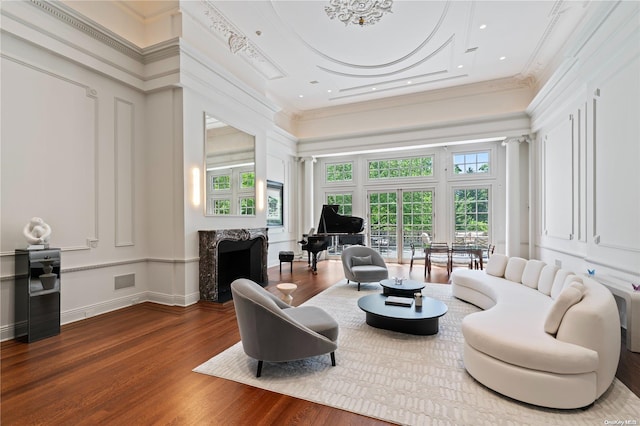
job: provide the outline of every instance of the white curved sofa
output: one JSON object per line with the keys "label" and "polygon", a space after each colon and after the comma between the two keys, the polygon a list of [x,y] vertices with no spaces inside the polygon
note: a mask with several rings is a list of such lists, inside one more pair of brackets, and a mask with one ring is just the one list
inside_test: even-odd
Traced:
{"label": "white curved sofa", "polygon": [[477,381],[502,394],[524,402],[546,407],[566,409],[585,407],[591,404],[607,390],[613,381],[619,360],[620,346],[620,321],[615,300],[607,288],[585,276],[581,277],[538,260],[530,260],[496,254],[490,258],[485,271],[456,269],[451,276],[452,294],[485,310],[465,316],[462,325],[465,342],[463,359],[466,369]]}

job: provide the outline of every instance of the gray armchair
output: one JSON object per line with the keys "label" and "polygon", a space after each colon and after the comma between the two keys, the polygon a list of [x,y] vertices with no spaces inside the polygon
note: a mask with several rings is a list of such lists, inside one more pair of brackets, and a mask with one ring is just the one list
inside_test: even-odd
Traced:
{"label": "gray armchair", "polygon": [[261,377],[263,361],[274,362],[285,362],[330,353],[331,363],[335,367],[335,351],[337,347],[338,323],[325,311],[318,307],[309,306],[291,307],[253,281],[243,278],[233,281],[231,288],[244,353],[258,361],[256,377]]}
{"label": "gray armchair", "polygon": [[341,257],[345,276],[348,282],[353,281],[358,283],[358,292],[362,282],[378,282],[388,278],[388,269],[381,255],[372,248],[363,246],[352,246],[343,250]]}

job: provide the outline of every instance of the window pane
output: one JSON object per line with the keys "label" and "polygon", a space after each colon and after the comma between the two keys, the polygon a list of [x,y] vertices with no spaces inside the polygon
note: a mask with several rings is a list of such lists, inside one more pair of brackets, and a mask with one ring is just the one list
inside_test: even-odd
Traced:
{"label": "window pane", "polygon": [[429,156],[427,157],[414,157],[402,159],[378,160],[369,162],[369,179],[382,179],[432,176],[433,172],[433,158]]}
{"label": "window pane", "polygon": [[241,173],[241,180],[240,187],[244,189],[250,188],[254,188],[255,186],[255,173],[253,172],[244,172],[246,173]]}
{"label": "window pane", "polygon": [[490,169],[489,160],[489,152],[478,152],[474,153],[465,153],[453,155],[453,174],[467,174],[488,173]]}
{"label": "window pane", "polygon": [[240,201],[240,214],[243,215],[255,215],[255,198],[251,197],[246,197],[248,198],[241,198]]}
{"label": "window pane", "polygon": [[353,177],[353,166],[351,162],[347,163],[331,164],[326,164],[326,181],[329,182],[352,181]]}
{"label": "window pane", "polygon": [[487,239],[489,224],[489,201],[487,188],[482,188],[478,189],[460,189],[454,191],[454,202],[455,218],[454,231],[456,243],[470,243],[477,244],[486,243]]}
{"label": "window pane", "polygon": [[222,176],[214,176],[212,179],[212,190],[216,191],[227,190],[231,189],[231,177],[228,175],[224,175]]}
{"label": "window pane", "polygon": [[229,199],[216,199],[218,200],[214,200],[214,214],[223,215],[228,215],[230,214],[230,210],[231,202]]}
{"label": "window pane", "polygon": [[327,194],[327,204],[335,205],[339,205],[338,213],[342,215],[346,215],[351,216],[352,214],[352,194]]}

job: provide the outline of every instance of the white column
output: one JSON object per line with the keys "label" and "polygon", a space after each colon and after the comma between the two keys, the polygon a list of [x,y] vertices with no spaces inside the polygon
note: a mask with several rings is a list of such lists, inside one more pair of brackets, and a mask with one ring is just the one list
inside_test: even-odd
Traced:
{"label": "white column", "polygon": [[314,214],[314,163],[317,161],[315,157],[305,157],[300,159],[304,164],[303,200],[303,233],[307,233],[311,227],[315,227]]}
{"label": "white column", "polygon": [[505,140],[506,148],[506,239],[505,254],[508,256],[520,256],[520,230],[521,226],[520,217],[520,174],[519,170],[520,156],[519,150],[521,144],[515,139]]}

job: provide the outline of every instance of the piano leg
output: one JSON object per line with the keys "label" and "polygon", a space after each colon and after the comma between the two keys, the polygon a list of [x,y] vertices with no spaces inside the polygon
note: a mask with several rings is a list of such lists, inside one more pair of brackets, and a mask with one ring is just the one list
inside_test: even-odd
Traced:
{"label": "piano leg", "polygon": [[312,255],[312,267],[311,265],[312,272],[315,276],[317,273],[317,259],[318,253],[316,252],[315,251]]}

